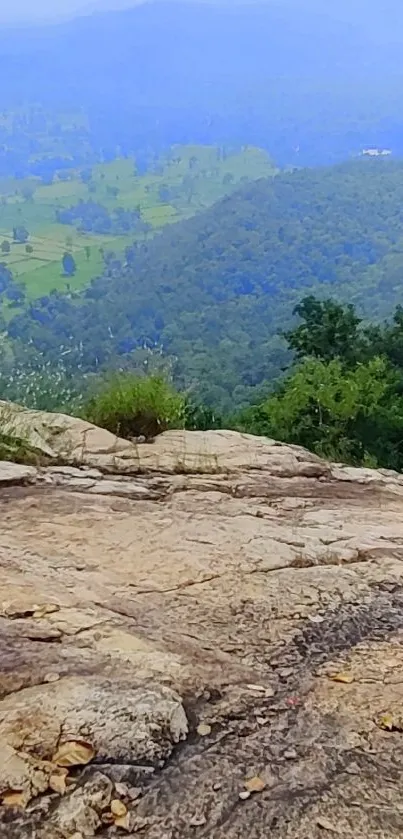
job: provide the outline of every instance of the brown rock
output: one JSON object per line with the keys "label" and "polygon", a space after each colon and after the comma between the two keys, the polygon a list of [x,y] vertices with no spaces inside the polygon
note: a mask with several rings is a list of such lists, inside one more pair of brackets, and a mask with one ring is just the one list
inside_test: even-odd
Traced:
{"label": "brown rock", "polygon": [[105,776],[98,773],[92,780],[83,787],[76,790],[61,800],[56,811],[50,821],[68,835],[75,832],[81,833],[82,837],[91,837],[95,835],[101,824],[102,811],[107,808],[110,802],[113,788],[110,780]]}
{"label": "brown rock", "polygon": [[[76,419],[23,411],[32,422],[34,444],[71,465],[29,472],[27,486],[4,487],[0,568],[0,791],[23,807],[0,805],[0,835],[12,839],[60,839],[143,831],[147,839],[189,839],[189,832],[206,831],[216,839],[262,839],[319,839],[333,831],[347,839],[359,836],[399,839],[403,834],[402,787],[403,743],[401,717],[403,693],[403,477],[390,472],[353,469],[325,463],[302,449],[231,432],[167,432],[148,447],[121,440]],[[63,784],[52,760],[64,743],[88,743],[88,763],[70,765]],[[262,794],[249,794],[243,783],[255,777],[263,780]],[[111,801],[124,798],[129,818],[111,813]],[[200,719],[207,722],[212,736],[197,736]],[[334,674],[353,674],[353,679],[334,679]]]}

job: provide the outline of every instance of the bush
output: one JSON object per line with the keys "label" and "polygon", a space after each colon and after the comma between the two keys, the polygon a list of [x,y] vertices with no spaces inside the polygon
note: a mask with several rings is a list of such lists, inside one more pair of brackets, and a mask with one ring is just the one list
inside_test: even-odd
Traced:
{"label": "bush", "polygon": [[185,413],[185,401],[164,378],[157,376],[143,377],[129,373],[124,373],[105,380],[101,386],[84,407],[83,416],[89,421],[110,431],[118,436],[129,438],[143,436],[147,439],[151,439],[169,428],[183,428]]}
{"label": "bush", "polygon": [[14,436],[3,432],[0,427],[0,461],[10,461],[15,463],[38,466],[45,465],[49,462],[49,458],[39,453],[25,440],[21,437]]}
{"label": "bush", "polygon": [[194,402],[188,398],[185,404],[185,425],[186,429],[191,430],[205,431],[213,429],[219,429],[223,427],[223,422],[220,414],[216,412],[210,407]]}

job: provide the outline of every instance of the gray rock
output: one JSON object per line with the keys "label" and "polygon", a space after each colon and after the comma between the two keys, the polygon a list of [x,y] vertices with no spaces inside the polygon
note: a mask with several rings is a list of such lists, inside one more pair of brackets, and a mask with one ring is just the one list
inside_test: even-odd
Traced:
{"label": "gray rock", "polygon": [[5,461],[0,461],[0,486],[23,485],[35,483],[38,477],[38,471],[35,467],[23,465]]}

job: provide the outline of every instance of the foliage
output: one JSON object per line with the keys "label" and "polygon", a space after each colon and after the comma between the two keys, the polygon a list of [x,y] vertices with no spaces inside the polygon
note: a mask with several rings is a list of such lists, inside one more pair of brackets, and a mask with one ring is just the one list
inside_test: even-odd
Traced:
{"label": "foliage", "polygon": [[71,413],[79,411],[87,388],[87,383],[77,368],[72,376],[67,370],[61,358],[56,365],[52,364],[30,348],[16,348],[19,353],[15,356],[10,355],[8,348],[0,347],[0,400],[5,400],[19,404],[26,407],[38,410]]}
{"label": "foliage", "polygon": [[[114,235],[124,235],[130,232],[146,232],[150,229],[150,225],[142,221],[140,213],[136,209],[128,210],[118,206],[110,212],[106,207],[94,201],[86,201],[80,200],[77,204],[67,208],[56,210],[56,219],[58,223],[69,225],[76,225],[78,232]],[[109,197],[116,198],[117,194],[109,192]],[[111,186],[106,188],[110,190]]]}
{"label": "foliage", "polygon": [[272,437],[304,446],[323,456],[356,464],[369,462],[394,468],[403,466],[403,400],[395,393],[396,378],[390,366],[384,359],[374,358],[366,364],[358,364],[352,369],[345,370],[341,361],[336,359],[326,362],[316,359],[309,359],[301,363],[286,380],[277,393],[267,399],[256,414],[252,409],[249,423],[247,415],[242,424],[249,429]]}
{"label": "foliage", "polygon": [[204,431],[214,429],[218,429],[223,427],[223,420],[220,414],[209,407],[200,403],[194,403],[191,399],[187,398],[185,402],[185,425],[186,429]]}
{"label": "foliage", "polygon": [[403,311],[398,307],[391,325],[362,327],[352,306],[341,307],[330,300],[321,302],[310,297],[300,302],[297,310],[303,322],[288,334],[288,340],[300,359],[274,393],[265,398],[261,403],[240,413],[235,420],[235,427],[305,446],[323,456],[352,463],[403,469],[403,355],[399,354],[403,343]]}
{"label": "foliage", "polygon": [[29,444],[24,438],[15,436],[2,430],[1,425],[1,418],[0,420],[0,461],[9,461],[22,464],[33,465],[41,465],[45,463],[46,458],[41,458],[38,454]]}
{"label": "foliage", "polygon": [[[332,304],[304,302],[308,320],[291,345],[299,354],[321,354],[323,342],[332,342],[332,358],[345,351],[365,329],[359,318],[389,316],[400,299],[399,279],[403,270],[403,242],[401,219],[403,200],[403,162],[380,160],[359,160],[333,168],[279,173],[275,178],[249,183],[204,212],[175,226],[169,224],[158,236],[126,247],[125,256],[104,260],[104,269],[78,297],[50,296],[36,302],[33,317],[29,311],[17,313],[8,326],[10,336],[33,345],[56,363],[61,343],[71,351],[69,358],[73,368],[78,346],[85,371],[121,366],[134,349],[159,344],[173,361],[177,386],[193,393],[210,408],[225,412],[248,405],[261,387],[278,379],[292,356],[280,334],[290,329],[295,321],[291,312],[302,296],[334,297]],[[340,301],[357,304],[358,315],[337,308]],[[311,330],[312,325],[325,304],[320,332]]]}
{"label": "foliage", "polygon": [[47,458],[34,449],[29,441],[29,434],[24,435],[24,428],[19,428],[17,432],[14,426],[13,417],[13,412],[7,404],[0,404],[0,461],[9,461],[17,463],[33,465],[43,465],[47,462]]}
{"label": "foliage", "polygon": [[170,428],[183,427],[185,414],[185,400],[165,379],[157,375],[143,377],[129,373],[121,373],[103,381],[84,407],[83,414],[86,419],[108,430],[117,435],[128,439],[143,436],[147,439],[152,439],[160,433]]}
{"label": "foliage", "polygon": [[294,312],[303,322],[296,328],[285,335],[292,350],[298,360],[310,356],[329,361],[335,358],[342,358],[345,362],[349,359],[355,360],[359,335],[360,318],[358,318],[352,305],[343,306],[330,299],[320,301],[312,295],[304,298],[295,308]]}
{"label": "foliage", "polygon": [[[36,134],[30,116],[41,126],[40,141],[46,140],[46,132],[56,131],[55,144],[66,143],[70,150],[69,157],[52,159],[56,167],[55,176],[48,183],[31,176],[1,178],[1,145],[0,150],[0,230],[10,231],[23,225],[29,233],[29,243],[23,253],[18,241],[3,258],[18,280],[25,285],[25,298],[32,299],[47,295],[54,289],[67,290],[65,278],[60,271],[60,265],[65,249],[73,254],[77,267],[73,282],[69,283],[68,293],[88,285],[92,277],[102,273],[103,263],[100,249],[120,253],[136,239],[141,241],[168,223],[194,214],[236,188],[244,178],[248,180],[273,174],[275,170],[267,153],[256,148],[232,149],[224,160],[217,146],[176,146],[161,153],[149,154],[145,171],[140,171],[133,158],[116,156],[117,150],[107,161],[99,149],[90,153],[94,163],[90,181],[82,180],[74,163],[81,154],[89,155],[88,138],[85,134],[76,135],[61,123],[52,122],[51,116],[37,106],[26,117],[29,132]],[[192,201],[188,203],[188,192],[183,185],[184,173],[188,173],[192,161]],[[171,203],[160,196],[159,183],[169,183]],[[34,202],[22,202],[20,198],[26,186],[33,190]],[[233,175],[231,185],[222,185],[224,170]],[[73,235],[65,236],[63,228],[70,222]],[[0,139],[3,133],[0,113]],[[76,147],[75,154],[71,150],[71,141]],[[39,163],[35,156],[35,171]],[[10,113],[12,125],[16,120]]]}
{"label": "foliage", "polygon": [[15,243],[21,244],[25,244],[29,237],[29,233],[26,227],[22,225],[18,225],[13,228],[13,239]]}
{"label": "foliage", "polygon": [[66,251],[63,256],[62,263],[64,274],[69,277],[73,276],[76,272],[76,268],[77,268],[75,260],[72,254]]}

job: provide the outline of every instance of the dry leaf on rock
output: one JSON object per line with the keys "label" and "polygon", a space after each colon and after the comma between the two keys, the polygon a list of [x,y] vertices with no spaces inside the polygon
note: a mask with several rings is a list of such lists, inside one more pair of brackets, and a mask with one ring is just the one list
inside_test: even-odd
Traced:
{"label": "dry leaf on rock", "polygon": [[266,788],[266,784],[264,780],[258,776],[254,776],[254,777],[245,781],[244,785],[246,790],[252,793],[262,792]]}
{"label": "dry leaf on rock", "polygon": [[346,684],[350,684],[354,682],[354,678],[352,674],[340,672],[341,673],[331,674],[329,677],[332,681]]}
{"label": "dry leaf on rock", "polygon": [[50,777],[49,782],[49,786],[53,791],[62,795],[66,792],[66,783],[68,774],[67,769],[60,769],[57,773],[53,773]]}
{"label": "dry leaf on rock", "polygon": [[327,831],[329,831],[335,833],[339,833],[339,830],[337,826],[329,820],[326,818],[320,817],[316,820],[318,826]]}
{"label": "dry leaf on rock", "polygon": [[91,744],[84,741],[73,740],[71,741],[67,741],[60,745],[57,751],[53,757],[52,762],[61,767],[70,767],[80,765],[86,765],[95,757],[95,752]]}
{"label": "dry leaf on rock", "polygon": [[211,726],[207,724],[202,723],[198,726],[197,731],[197,733],[201,736],[203,737],[208,736],[211,732]]}
{"label": "dry leaf on rock", "polygon": [[35,605],[33,608],[33,618],[42,618],[49,614],[51,614],[60,610],[59,606],[55,604],[44,604],[37,606]]}
{"label": "dry leaf on rock", "polygon": [[127,813],[127,808],[123,802],[118,799],[113,799],[110,806],[113,816],[119,818],[124,817]]}
{"label": "dry leaf on rock", "polygon": [[4,806],[9,807],[14,807],[25,808],[26,804],[26,796],[22,790],[17,790],[9,789],[1,793],[1,802]]}
{"label": "dry leaf on rock", "polygon": [[377,718],[376,723],[378,726],[380,728],[387,731],[391,731],[396,728],[393,716],[389,713],[386,713]]}
{"label": "dry leaf on rock", "polygon": [[115,826],[123,829],[127,831],[128,833],[131,829],[130,820],[130,814],[126,812],[126,815],[118,818],[114,821]]}

